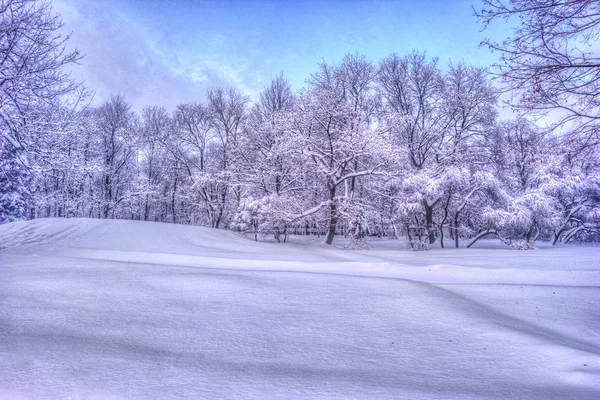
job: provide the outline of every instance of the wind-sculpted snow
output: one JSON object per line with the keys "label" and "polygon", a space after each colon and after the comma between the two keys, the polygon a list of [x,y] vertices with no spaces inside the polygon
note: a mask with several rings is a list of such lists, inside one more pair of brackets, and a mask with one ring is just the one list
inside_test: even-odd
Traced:
{"label": "wind-sculpted snow", "polygon": [[76,219],[51,219],[5,224],[0,227],[0,398],[169,398],[312,399],[316,398],[403,399],[600,399],[600,248],[577,246],[546,247],[521,253],[500,247],[457,250],[408,251],[403,241],[372,241],[373,250],[345,251],[306,241],[287,244],[256,243],[230,232],[170,224]]}

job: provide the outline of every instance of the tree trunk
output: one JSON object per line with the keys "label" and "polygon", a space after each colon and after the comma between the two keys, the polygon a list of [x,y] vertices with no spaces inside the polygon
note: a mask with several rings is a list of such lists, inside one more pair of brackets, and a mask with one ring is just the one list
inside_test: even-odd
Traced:
{"label": "tree trunk", "polygon": [[458,248],[459,246],[459,242],[458,225],[459,213],[457,212],[454,216],[454,232],[455,248]]}
{"label": "tree trunk", "polygon": [[328,226],[328,231],[327,231],[325,243],[329,245],[331,245],[333,241],[337,224],[338,219],[337,214],[337,209],[336,205],[333,201],[330,206],[330,212],[331,214]]}
{"label": "tree trunk", "polygon": [[440,243],[442,248],[444,248],[444,225],[446,222],[448,218],[448,211],[451,198],[451,191],[448,196],[448,198],[444,207],[444,217],[440,224]]}
{"label": "tree trunk", "polygon": [[335,234],[336,227],[338,220],[337,210],[337,206],[334,200],[335,198],[335,187],[330,188],[330,218],[328,226],[328,231],[327,231],[325,243],[331,245],[333,241]]}
{"label": "tree trunk", "polygon": [[554,247],[559,240],[564,230],[565,229],[561,229],[559,232],[555,232],[554,237],[552,244]]}
{"label": "tree trunk", "polygon": [[481,232],[474,238],[473,239],[466,247],[469,248],[473,245],[480,239],[485,236],[492,234],[497,234],[497,231],[492,229],[488,229],[488,230]]}
{"label": "tree trunk", "polygon": [[426,227],[428,235],[429,240],[429,244],[431,244],[435,243],[435,237],[433,227],[433,206],[431,206],[426,202],[424,203],[426,218]]}
{"label": "tree trunk", "polygon": [[171,204],[172,217],[173,223],[176,223],[177,222],[176,217],[176,200],[175,202],[177,186],[178,181],[177,178],[175,178],[173,187],[173,191],[172,195]]}
{"label": "tree trunk", "polygon": [[148,221],[150,211],[149,198],[149,194],[146,194],[145,198],[144,217],[144,221]]}

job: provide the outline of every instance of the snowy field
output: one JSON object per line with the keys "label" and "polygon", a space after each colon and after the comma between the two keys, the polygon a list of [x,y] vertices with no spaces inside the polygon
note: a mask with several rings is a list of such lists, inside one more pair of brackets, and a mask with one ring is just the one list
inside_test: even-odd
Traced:
{"label": "snowy field", "polygon": [[600,246],[561,246],[521,252],[509,250],[492,241],[481,241],[478,248],[411,252],[402,241],[373,241],[371,250],[340,250],[307,239],[288,244],[257,243],[230,232],[157,223],[76,219],[49,219],[0,225],[0,398],[97,399],[113,398],[294,399],[600,399]]}

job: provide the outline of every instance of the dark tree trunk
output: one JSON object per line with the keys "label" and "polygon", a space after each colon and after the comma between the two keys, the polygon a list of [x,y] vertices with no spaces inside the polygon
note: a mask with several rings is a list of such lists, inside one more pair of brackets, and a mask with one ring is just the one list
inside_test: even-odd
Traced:
{"label": "dark tree trunk", "polygon": [[328,231],[327,231],[325,243],[331,245],[333,241],[337,224],[338,219],[337,216],[337,209],[336,205],[332,201],[330,208],[330,212],[331,214],[328,227]]}
{"label": "dark tree trunk", "polygon": [[429,240],[429,244],[431,244],[435,243],[435,238],[433,226],[433,207],[435,206],[431,205],[431,206],[426,203],[424,203],[426,218],[426,227],[428,235]]}
{"label": "dark tree trunk", "polygon": [[177,178],[175,178],[174,183],[172,196],[171,201],[171,205],[172,217],[173,223],[176,223],[177,222],[176,217],[176,204],[175,197],[176,199],[177,182]]}
{"label": "dark tree trunk", "polygon": [[454,217],[454,234],[455,244],[455,248],[458,248],[459,246],[459,242],[458,225],[459,213],[457,212]]}
{"label": "dark tree trunk", "polygon": [[330,189],[330,218],[325,243],[331,245],[333,241],[338,220],[337,211],[337,206],[334,200],[335,196],[335,187]]}
{"label": "dark tree trunk", "polygon": [[144,221],[147,221],[149,217],[150,211],[149,199],[149,195],[147,193],[145,198],[144,217]]}

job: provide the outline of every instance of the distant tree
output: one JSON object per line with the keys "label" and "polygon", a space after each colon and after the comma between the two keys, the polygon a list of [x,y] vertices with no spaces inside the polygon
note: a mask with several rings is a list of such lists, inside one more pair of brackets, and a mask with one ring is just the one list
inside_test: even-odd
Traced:
{"label": "distant tree", "polygon": [[438,106],[442,100],[443,79],[440,71],[437,66],[437,58],[428,60],[425,54],[414,52],[407,56],[403,57],[393,54],[381,61],[377,77],[378,85],[386,110],[386,115],[392,128],[393,137],[396,144],[405,148],[411,167],[418,170],[424,167],[430,159],[435,156],[436,145],[439,140],[440,126],[439,110]]}
{"label": "distant tree", "polygon": [[199,103],[192,103],[188,104],[182,104],[178,106],[175,112],[175,120],[178,125],[180,130],[180,134],[177,139],[183,142],[186,148],[195,154],[193,163],[198,170],[203,171],[206,169],[207,161],[206,162],[208,145],[212,140],[214,135],[213,128],[214,123],[209,111],[205,106]]}
{"label": "distant tree", "polygon": [[[196,203],[202,216],[193,211],[188,210],[186,218],[191,222],[197,223],[201,221],[213,227],[217,221],[216,214],[220,208],[218,204],[223,204],[221,193],[223,184],[217,180],[210,179],[211,174],[219,170],[219,161],[213,161],[220,156],[209,151],[216,134],[213,128],[214,123],[209,109],[200,103],[179,104],[174,114],[174,124],[170,134],[165,143],[166,148],[172,155],[175,161],[175,180],[172,188],[171,207],[175,209],[175,198],[177,194],[177,187],[180,177],[186,188],[181,190],[185,197],[184,204]],[[177,174],[178,166],[184,174]]]}
{"label": "distant tree", "polygon": [[117,208],[129,195],[129,189],[133,181],[130,176],[136,161],[137,137],[134,127],[136,115],[130,111],[131,105],[121,96],[114,96],[95,110],[95,120],[94,133],[97,137],[102,155],[102,176],[99,184],[102,194],[100,218],[112,218],[116,216]]}
{"label": "distant tree", "polygon": [[269,195],[273,193],[277,195],[296,188],[297,179],[295,168],[298,160],[294,160],[292,154],[294,138],[291,132],[290,117],[294,103],[294,98],[289,84],[280,73],[261,94],[260,100],[250,111],[246,128],[246,141],[244,145],[248,150],[242,160],[245,173],[244,180],[258,187],[262,193],[256,195]]}
{"label": "distant tree", "polygon": [[247,115],[247,107],[250,99],[234,88],[223,89],[217,88],[208,91],[208,109],[212,119],[215,136],[215,141],[212,148],[213,154],[218,155],[215,159],[218,163],[217,169],[213,173],[208,182],[217,186],[214,205],[215,215],[213,227],[218,228],[223,222],[227,205],[227,197],[231,190],[234,196],[233,210],[240,205],[242,195],[241,178],[241,164],[239,159],[243,156],[244,149],[242,147],[243,124]]}
{"label": "distant tree", "polygon": [[596,0],[483,0],[484,5],[481,10],[475,10],[475,15],[486,26],[496,20],[507,21],[514,17],[515,28],[511,37],[500,43],[487,39],[481,42],[492,50],[501,53],[499,62],[495,65],[497,74],[512,92],[516,93],[516,100],[512,103],[518,110],[538,112],[544,115],[553,111],[554,128],[566,128],[569,132],[566,143],[569,148],[567,154],[569,159],[576,156],[588,157],[588,148],[600,145],[600,57],[598,43],[600,32],[600,3]]}
{"label": "distant tree", "polygon": [[140,165],[143,178],[139,183],[139,187],[143,193],[139,193],[143,198],[143,219],[148,220],[151,218],[153,209],[157,209],[157,203],[162,191],[160,185],[165,175],[161,173],[166,160],[166,154],[162,145],[170,127],[170,118],[167,112],[163,107],[152,106],[142,109],[141,118],[139,129],[139,145],[138,160]]}

